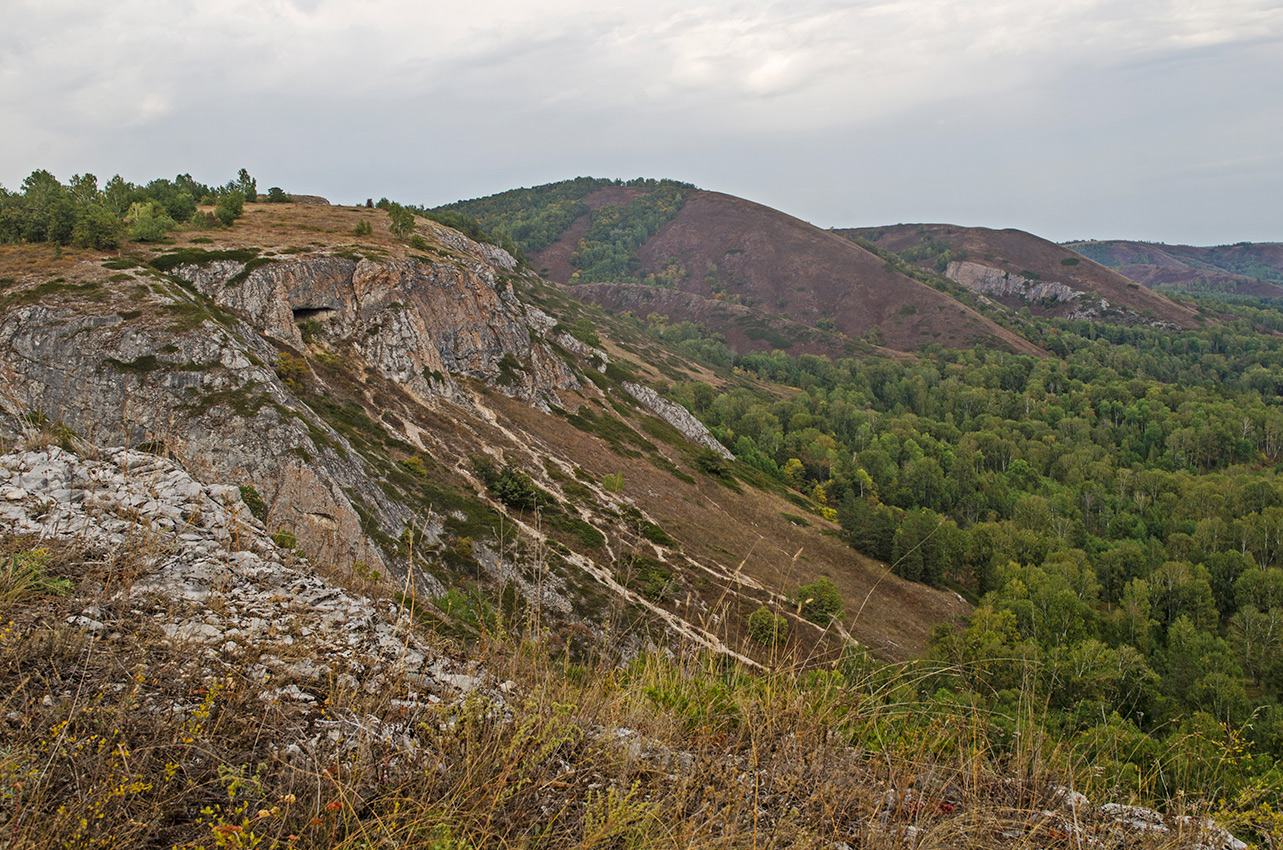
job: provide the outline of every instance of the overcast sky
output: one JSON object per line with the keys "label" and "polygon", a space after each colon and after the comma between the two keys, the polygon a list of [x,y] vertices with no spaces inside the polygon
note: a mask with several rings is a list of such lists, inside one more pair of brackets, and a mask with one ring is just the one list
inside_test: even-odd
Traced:
{"label": "overcast sky", "polygon": [[45,167],[63,180],[80,171],[141,181],[188,171],[202,182],[224,183],[245,166],[260,184],[352,203],[382,196],[427,206],[570,177],[672,177],[767,204],[825,227],[932,221],[1029,230],[1051,239],[1128,238],[1203,244],[1283,239],[1283,3],[1263,0],[929,0],[664,3],[608,0],[346,0],[6,0],[0,32],[0,184],[15,190],[30,171]]}

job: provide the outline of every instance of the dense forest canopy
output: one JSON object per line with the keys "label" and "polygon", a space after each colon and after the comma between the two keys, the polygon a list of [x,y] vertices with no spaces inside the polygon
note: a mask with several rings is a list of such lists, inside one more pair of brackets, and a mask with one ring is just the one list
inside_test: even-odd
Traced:
{"label": "dense forest canopy", "polygon": [[[704,383],[678,382],[669,393],[699,415],[739,458],[815,501],[857,551],[886,562],[903,577],[958,590],[979,603],[965,631],[940,628],[931,654],[948,672],[931,677],[931,686],[976,699],[994,712],[1014,712],[1032,685],[1046,702],[1048,725],[1079,741],[1098,741],[1098,757],[1124,780],[1146,769],[1162,743],[1199,737],[1209,746],[1245,741],[1253,755],[1220,779],[1245,784],[1283,755],[1283,493],[1276,467],[1283,453],[1283,337],[1278,334],[1283,311],[1267,300],[1211,303],[1226,320],[1202,330],[1184,332],[1063,320],[1028,322],[1025,334],[1057,356],[1040,359],[994,351],[927,347],[914,362],[877,358],[842,360],[774,353],[736,356],[691,324],[667,325],[652,316],[653,332],[691,353],[781,388],[769,395],[752,382],[722,393]],[[1107,752],[1106,742],[1130,741],[1130,750]]]}

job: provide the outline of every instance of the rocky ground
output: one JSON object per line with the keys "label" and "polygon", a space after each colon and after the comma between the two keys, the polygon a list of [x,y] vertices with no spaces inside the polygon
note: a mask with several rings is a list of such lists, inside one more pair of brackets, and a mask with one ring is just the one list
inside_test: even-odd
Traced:
{"label": "rocky ground", "polygon": [[235,486],[201,484],[168,459],[122,448],[106,449],[95,459],[85,459],[55,446],[0,456],[0,534],[37,537],[42,541],[63,541],[108,560],[129,551],[135,572],[114,598],[103,599],[99,582],[91,580],[73,592],[85,605],[67,617],[67,623],[97,638],[107,650],[120,634],[109,609],[125,607],[151,620],[167,641],[209,662],[210,671],[240,664],[264,703],[322,704],[337,690],[381,692],[395,685],[406,689],[395,696],[397,706],[410,710],[494,684],[424,641],[401,604],[357,596],[318,575],[307,562],[272,539],[254,517]]}

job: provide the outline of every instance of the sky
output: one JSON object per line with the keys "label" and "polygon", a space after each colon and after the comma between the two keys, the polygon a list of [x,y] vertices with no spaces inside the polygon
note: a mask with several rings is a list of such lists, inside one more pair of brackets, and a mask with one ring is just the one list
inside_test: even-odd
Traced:
{"label": "sky", "polygon": [[577,176],[673,178],[758,201],[824,227],[926,222],[1020,228],[1054,240],[1121,238],[1196,244],[1283,240],[1283,0],[853,0],[622,2],[615,0],[361,0],[111,0],[5,0],[0,42],[0,185],[13,191],[32,170],[46,168],[63,180],[84,172],[141,182],[188,172],[204,183],[225,183],[246,167],[264,192],[271,185],[348,204],[381,197],[429,206]]}

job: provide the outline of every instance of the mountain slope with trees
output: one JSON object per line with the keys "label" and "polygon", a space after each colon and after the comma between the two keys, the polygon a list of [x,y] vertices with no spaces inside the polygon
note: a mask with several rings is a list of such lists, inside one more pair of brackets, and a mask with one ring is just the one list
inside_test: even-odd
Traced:
{"label": "mountain slope with trees", "polygon": [[1148,287],[1163,290],[1207,294],[1229,294],[1272,298],[1283,297],[1283,245],[1276,243],[1237,243],[1233,245],[1206,247],[1160,244],[1119,240],[1067,242],[1067,247]]}
{"label": "mountain slope with trees", "polygon": [[[755,205],[664,181],[540,187],[473,215],[383,201],[363,207],[246,202],[224,223],[214,189],[185,221],[148,192],[115,213],[87,176],[66,185],[40,171],[0,205],[7,224],[0,255],[0,662],[6,737],[0,756],[0,827],[21,846],[142,843],[146,846],[706,846],[903,846],[1204,846],[1208,815],[1263,846],[1283,836],[1276,807],[1283,785],[1283,313],[1274,303],[1175,302],[1208,322],[1083,320],[1001,309],[876,244],[875,252]],[[846,263],[898,295],[905,352],[820,327],[796,281]],[[947,345],[913,317],[969,301],[1012,326]],[[525,257],[604,279],[566,287],[543,278],[503,248],[517,219],[548,242]],[[72,234],[98,208],[113,220],[116,248],[79,244]],[[786,351],[772,338],[793,333],[837,352],[854,343],[859,359]],[[729,298],[732,272],[798,310]],[[136,203],[165,218],[158,236],[130,232]],[[720,251],[721,263],[692,285],[678,271]],[[590,291],[632,305],[615,315],[573,296]],[[775,350],[733,349],[717,322]],[[659,292],[672,314],[643,313],[636,292]],[[363,645],[361,656],[334,654],[334,633]],[[816,283],[836,303],[856,283]],[[486,669],[445,662],[436,652],[466,656]],[[348,601],[338,583],[379,602]],[[126,544],[93,549],[97,534]]]}

